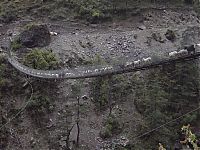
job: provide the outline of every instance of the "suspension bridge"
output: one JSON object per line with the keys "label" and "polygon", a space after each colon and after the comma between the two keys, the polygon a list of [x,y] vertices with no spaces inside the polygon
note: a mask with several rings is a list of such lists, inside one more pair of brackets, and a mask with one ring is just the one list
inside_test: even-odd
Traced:
{"label": "suspension bridge", "polygon": [[15,68],[19,71],[30,76],[47,79],[73,79],[88,78],[105,76],[110,75],[120,74],[149,69],[158,67],[172,63],[176,63],[200,58],[200,51],[196,51],[195,53],[181,56],[173,57],[167,57],[157,61],[152,60],[148,62],[141,62],[140,64],[136,65],[126,65],[133,63],[134,60],[130,60],[126,62],[120,63],[122,64],[108,65],[104,65],[86,66],[82,66],[70,69],[64,68],[65,69],[53,70],[41,70],[30,68],[24,65],[14,58],[11,51],[12,50],[10,44],[7,50],[7,58],[9,63]]}

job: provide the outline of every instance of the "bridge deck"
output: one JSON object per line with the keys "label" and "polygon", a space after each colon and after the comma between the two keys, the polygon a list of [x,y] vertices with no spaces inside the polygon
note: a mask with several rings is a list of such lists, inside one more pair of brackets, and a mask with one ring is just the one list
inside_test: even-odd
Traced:
{"label": "bridge deck", "polygon": [[144,70],[161,66],[166,64],[191,60],[192,59],[196,59],[200,56],[200,52],[196,52],[195,54],[187,55],[179,57],[173,58],[167,58],[160,61],[154,61],[147,63],[141,63],[140,65],[133,67],[135,66],[126,66],[125,64],[113,65],[95,66],[79,67],[72,69],[49,70],[46,71],[42,70],[33,69],[26,66],[20,63],[10,55],[10,51],[8,57],[8,59],[9,63],[15,68],[21,72],[34,77],[50,79],[71,79],[88,78],[102,76],[120,74],[137,71]]}

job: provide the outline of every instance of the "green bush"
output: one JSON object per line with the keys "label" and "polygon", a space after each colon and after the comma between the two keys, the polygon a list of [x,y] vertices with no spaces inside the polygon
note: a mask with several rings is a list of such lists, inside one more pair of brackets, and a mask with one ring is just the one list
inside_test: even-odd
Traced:
{"label": "green bush", "polygon": [[11,42],[11,46],[12,50],[16,51],[17,50],[21,48],[22,48],[22,44],[20,43],[19,39],[17,39]]}
{"label": "green bush", "polygon": [[27,24],[22,28],[25,30],[29,30],[33,27],[38,25],[40,25],[33,22]]}
{"label": "green bush", "polygon": [[51,111],[52,107],[53,109],[53,104],[52,106],[50,99],[46,96],[40,95],[42,94],[38,94],[34,96],[33,97],[27,107],[27,110],[30,111],[35,114],[38,113],[36,114],[40,113],[38,114],[43,114],[43,113]]}
{"label": "green bush", "polygon": [[117,119],[112,115],[110,115],[107,119],[104,125],[106,127],[100,132],[100,136],[105,139],[105,138],[109,138],[116,134],[119,134],[121,132],[121,128],[119,123]]}
{"label": "green bush", "polygon": [[[109,104],[112,105],[118,101],[122,101],[127,96],[130,91],[131,93],[131,86],[128,81],[126,76],[121,75],[117,75],[115,76],[110,76],[98,77],[94,79],[91,83],[91,96],[93,97],[93,101],[95,104],[97,109],[100,110],[105,110],[107,107],[108,109]],[[97,55],[94,60],[91,61],[92,64],[99,65],[106,65],[107,63],[98,55]]]}
{"label": "green bush", "polygon": [[[163,69],[157,69],[149,71],[142,81],[140,78],[138,82],[133,81],[137,83],[135,88],[136,92],[135,97],[135,104],[138,111],[143,115],[148,126],[145,131],[152,128],[159,126],[174,118],[176,118],[190,111],[195,108],[199,103],[199,68],[198,61],[194,60],[188,62],[184,62],[177,64],[171,64],[167,66],[163,66]],[[177,132],[179,128],[179,124],[190,123],[194,123],[198,122],[200,114],[197,112],[180,119],[177,123],[172,123],[171,125],[164,127],[158,131],[155,132],[150,135],[151,137],[147,143],[146,148],[154,148],[155,142],[160,141],[166,144],[167,142],[170,147],[174,142],[170,140],[176,140],[177,136]]]}
{"label": "green bush", "polygon": [[39,49],[35,49],[33,50],[27,54],[26,55],[24,59],[24,64],[29,67],[36,69],[49,70],[57,69],[59,66],[59,62],[55,55],[51,52],[46,50]]}

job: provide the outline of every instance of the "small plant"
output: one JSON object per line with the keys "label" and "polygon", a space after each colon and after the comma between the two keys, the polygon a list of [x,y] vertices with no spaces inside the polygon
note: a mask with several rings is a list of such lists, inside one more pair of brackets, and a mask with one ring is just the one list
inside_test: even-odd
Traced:
{"label": "small plant", "polygon": [[185,139],[182,141],[179,142],[182,144],[190,145],[191,148],[195,150],[199,150],[200,148],[197,143],[198,141],[195,134],[192,133],[190,126],[190,124],[187,125],[182,127],[181,130],[184,135],[185,135]]}
{"label": "small plant", "polygon": [[17,50],[21,48],[22,48],[22,44],[20,43],[19,39],[14,40],[11,44],[11,46],[12,50],[16,51]]}
{"label": "small plant", "polygon": [[37,25],[38,24],[32,22],[27,24],[23,27],[24,29],[25,30],[29,30],[33,27]]}
{"label": "small plant", "polygon": [[35,49],[33,50],[25,56],[24,61],[24,63],[25,65],[35,69],[50,70],[57,69],[59,66],[59,62],[55,55],[51,52],[46,50],[39,49]]}
{"label": "small plant", "polygon": [[45,112],[51,111],[53,107],[53,105],[51,103],[49,98],[45,96],[43,96],[39,94],[37,95],[32,98],[30,103],[28,104],[27,109],[28,110],[32,112],[32,114],[36,114],[37,113],[41,114]]}
{"label": "small plant", "polygon": [[159,146],[158,150],[166,150],[162,144],[160,143],[159,142]]}
{"label": "small plant", "polygon": [[121,128],[119,123],[117,119],[112,115],[110,115],[107,119],[105,123],[105,128],[100,132],[100,136],[103,138],[109,138],[113,136],[115,134],[119,134],[121,132]]}
{"label": "small plant", "polygon": [[7,88],[8,87],[12,84],[10,83],[11,81],[7,78],[6,74],[7,70],[6,71],[7,67],[7,66],[5,62],[5,58],[4,58],[0,56],[0,92],[1,90],[0,94],[0,96],[4,89],[5,91]]}
{"label": "small plant", "polygon": [[92,17],[97,18],[99,18],[101,16],[101,12],[98,10],[93,10],[92,15]]}

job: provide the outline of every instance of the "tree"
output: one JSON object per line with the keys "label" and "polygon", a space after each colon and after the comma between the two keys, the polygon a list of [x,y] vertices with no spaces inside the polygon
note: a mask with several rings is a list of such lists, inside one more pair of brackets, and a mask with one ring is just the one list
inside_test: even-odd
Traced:
{"label": "tree", "polygon": [[[136,85],[136,99],[135,103],[138,110],[145,118],[145,120],[148,126],[146,129],[151,129],[156,127],[170,120],[178,117],[190,111],[195,108],[199,105],[199,68],[197,60],[192,60],[189,62],[182,62],[182,63],[165,66],[162,67],[165,69],[161,69],[161,68],[149,71],[144,78],[144,80],[140,81],[141,85]],[[173,145],[172,139],[174,140],[178,138],[177,132],[179,127],[178,124],[183,124],[187,122],[194,123],[199,119],[199,114],[200,113],[196,112],[191,115],[189,115],[183,119],[176,122],[178,123],[173,123],[169,126],[164,127],[157,131],[151,134],[151,138],[148,139],[150,143],[158,142],[167,143],[171,146]],[[152,148],[154,147],[152,144]]]}

